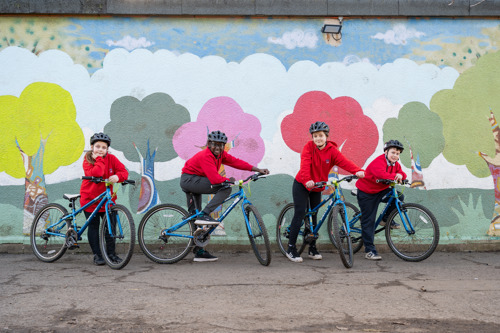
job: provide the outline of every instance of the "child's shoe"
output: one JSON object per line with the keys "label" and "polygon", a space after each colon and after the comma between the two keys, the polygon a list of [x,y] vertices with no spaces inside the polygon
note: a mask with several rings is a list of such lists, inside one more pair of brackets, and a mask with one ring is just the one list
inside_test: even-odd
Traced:
{"label": "child's shoe", "polygon": [[371,252],[366,253],[365,258],[371,260],[381,260],[382,258],[378,253],[374,251],[369,251]]}
{"label": "child's shoe", "polygon": [[302,257],[298,254],[296,247],[297,246],[291,245],[290,244],[286,253],[287,258],[293,262],[301,262],[303,261]]}
{"label": "child's shoe", "polygon": [[309,248],[308,257],[314,260],[321,260],[322,258],[322,256],[318,251],[315,245],[311,245]]}

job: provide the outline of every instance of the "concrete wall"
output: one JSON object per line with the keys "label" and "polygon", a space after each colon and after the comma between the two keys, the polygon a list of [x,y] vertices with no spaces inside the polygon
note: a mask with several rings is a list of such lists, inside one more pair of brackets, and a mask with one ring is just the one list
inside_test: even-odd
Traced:
{"label": "concrete wall", "polygon": [[[280,210],[291,200],[291,184],[300,164],[300,151],[307,140],[309,124],[321,118],[332,126],[332,140],[357,164],[365,167],[382,152],[383,141],[396,137],[407,146],[401,160],[410,179],[418,186],[405,190],[406,200],[427,205],[440,221],[442,244],[498,244],[499,188],[497,184],[500,145],[496,120],[500,106],[498,69],[500,65],[498,18],[472,18],[479,9],[494,3],[434,2],[440,17],[419,1],[381,1],[387,11],[360,1],[358,7],[339,1],[308,2],[308,6],[300,2],[254,1],[245,15],[246,2],[204,2],[134,2],[136,14],[174,14],[180,16],[125,16],[132,12],[131,2],[102,1],[63,2],[13,1],[0,3],[2,13],[11,13],[0,18],[0,165],[0,244],[25,244],[34,212],[47,201],[67,205],[62,194],[79,192],[83,151],[89,148],[89,138],[94,132],[105,131],[113,138],[112,151],[130,170],[131,177],[143,185],[118,191],[119,201],[129,207],[138,223],[151,204],[170,202],[185,206],[185,198],[179,187],[180,170],[186,160],[204,146],[207,129],[223,129],[230,138],[229,152],[258,166],[270,168],[272,176],[251,186],[252,201],[260,210],[272,237]],[[236,244],[247,241],[240,217],[233,212],[215,243]],[[333,16],[344,15],[341,36],[320,33],[324,23],[339,23]],[[225,174],[239,178],[247,174],[226,167]],[[76,14],[63,17],[33,14],[62,13]],[[419,19],[402,17],[416,13],[427,16]],[[124,14],[124,16],[75,15],[77,14]],[[329,243],[324,232],[320,242]],[[239,14],[249,17],[220,16]],[[388,14],[392,17],[369,17]]]}
{"label": "concrete wall", "polygon": [[161,0],[19,0],[1,0],[0,5],[0,12],[8,14],[46,14],[139,15],[203,15],[216,16],[227,15],[250,16],[350,16],[425,17],[494,17],[500,15],[499,1],[495,0],[353,0],[256,0],[249,1],[243,0],[175,0],[171,1]]}

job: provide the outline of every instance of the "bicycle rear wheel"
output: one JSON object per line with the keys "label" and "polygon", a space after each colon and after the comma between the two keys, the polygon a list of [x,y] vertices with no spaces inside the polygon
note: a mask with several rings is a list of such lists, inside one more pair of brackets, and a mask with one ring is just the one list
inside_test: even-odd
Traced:
{"label": "bicycle rear wheel", "polygon": [[[415,262],[424,260],[430,256],[436,248],[439,242],[439,227],[436,219],[432,213],[425,207],[421,205],[413,203],[407,203],[402,205],[402,214],[409,219],[405,219],[404,223],[396,208],[389,217],[386,227],[386,240],[389,246],[394,253],[403,260]],[[399,223],[400,229],[391,229],[389,226],[394,222]],[[409,222],[414,229],[414,233],[405,231],[405,224],[410,229]]]}
{"label": "bicycle rear wheel", "polygon": [[[349,223],[351,234],[350,233],[352,243],[353,253],[357,253],[363,246],[363,242],[361,236],[361,231],[360,212],[358,208],[353,204],[348,202],[344,202],[346,207],[347,216]],[[331,241],[334,246],[339,249],[333,227],[334,223],[333,219],[335,214],[339,214],[342,212],[339,210],[335,211],[333,208],[329,215],[328,222],[328,234]],[[337,216],[338,220],[341,216]]]}
{"label": "bicycle rear wheel", "polygon": [[102,255],[108,266],[113,269],[121,269],[128,264],[132,256],[135,243],[135,226],[131,214],[125,206],[119,205],[115,205],[111,207],[109,214],[110,218],[109,225],[106,215],[101,224],[100,233],[100,246]]}
{"label": "bicycle rear wheel", "polygon": [[[65,236],[68,230],[68,222],[60,219],[67,214],[67,210],[61,205],[53,203],[43,206],[36,215],[33,221],[30,232],[30,240],[32,251],[38,259],[44,262],[54,262],[63,256],[67,249]],[[50,229],[47,228],[52,225]]]}
{"label": "bicycle rear wheel", "polygon": [[343,263],[346,268],[352,268],[353,264],[353,251],[351,237],[347,230],[346,223],[348,223],[346,216],[346,210],[342,204],[339,204],[334,207],[332,211],[333,233],[338,246],[338,250],[341,259]]}
{"label": "bicycle rear wheel", "polygon": [[[151,260],[157,263],[164,264],[171,264],[180,261],[188,254],[190,249],[193,245],[193,240],[192,235],[194,230],[194,226],[193,222],[189,221],[181,225],[175,230],[170,228],[179,224],[189,216],[187,212],[182,208],[176,205],[170,204],[160,204],[150,209],[142,219],[139,226],[138,233],[139,244],[144,254]],[[169,230],[170,235],[165,235],[165,230]]]}
{"label": "bicycle rear wheel", "polygon": [[[277,221],[276,232],[276,239],[279,248],[282,254],[286,256],[286,252],[288,249],[289,236],[290,230],[290,226],[295,212],[293,203],[289,203],[281,211]],[[304,237],[300,237],[304,235],[304,222],[300,229],[296,244],[297,250],[299,254],[304,250],[305,246]]]}
{"label": "bicycle rear wheel", "polygon": [[248,236],[254,252],[258,260],[262,265],[267,266],[271,263],[271,257],[270,244],[266,228],[263,221],[261,216],[256,207],[252,205],[247,205],[245,209],[246,216],[248,220],[247,228]]}

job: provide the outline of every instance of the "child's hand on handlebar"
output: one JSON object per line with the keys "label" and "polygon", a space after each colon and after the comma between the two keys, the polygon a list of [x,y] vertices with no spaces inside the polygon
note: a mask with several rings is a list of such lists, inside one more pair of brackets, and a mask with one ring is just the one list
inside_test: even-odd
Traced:
{"label": "child's hand on handlebar", "polygon": [[314,187],[315,185],[314,181],[311,180],[306,183],[306,187],[310,189]]}
{"label": "child's hand on handlebar", "polygon": [[395,176],[395,182],[400,183],[402,183],[403,176],[401,174],[397,173]]}
{"label": "child's hand on handlebar", "polygon": [[109,177],[108,181],[112,183],[117,183],[119,181],[119,177],[117,175],[113,175]]}
{"label": "child's hand on handlebar", "polygon": [[361,170],[357,172],[356,173],[355,175],[359,178],[364,178],[365,176],[365,172],[362,170]]}
{"label": "child's hand on handlebar", "polygon": [[264,175],[266,175],[270,174],[269,170],[267,169],[262,169],[254,167],[252,170],[252,171],[260,173]]}

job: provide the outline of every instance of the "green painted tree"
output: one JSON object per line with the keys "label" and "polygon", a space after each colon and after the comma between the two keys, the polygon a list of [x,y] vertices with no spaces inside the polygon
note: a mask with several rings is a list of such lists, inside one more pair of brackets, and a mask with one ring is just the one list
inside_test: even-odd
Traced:
{"label": "green painted tree", "polygon": [[138,209],[137,213],[143,213],[160,202],[159,196],[154,181],[154,161],[168,161],[178,156],[173,148],[172,139],[175,133],[180,126],[190,121],[190,115],[186,108],[176,103],[169,95],[162,93],[155,93],[145,97],[142,101],[130,96],[122,97],[113,102],[110,113],[111,121],[105,126],[104,130],[112,139],[112,147],[123,152],[126,158],[131,161],[139,161],[141,165],[141,188]]}
{"label": "green painted tree", "polygon": [[[409,141],[414,151],[418,151],[420,158],[422,167],[425,168],[444,150],[445,140],[443,134],[443,125],[441,119],[437,114],[430,111],[425,104],[418,102],[409,102],[402,107],[399,112],[398,118],[390,118],[383,124],[383,140],[385,142],[391,139],[397,139],[404,143]],[[409,168],[411,167],[410,149],[405,149],[401,157],[402,164]]]}
{"label": "green painted tree", "polygon": [[0,96],[0,145],[2,149],[0,156],[0,172],[3,171],[15,178],[25,178],[24,217],[23,232],[28,233],[34,215],[40,207],[48,202],[45,183],[45,175],[54,172],[58,167],[71,164],[79,159],[84,147],[84,135],[76,120],[76,111],[71,94],[56,84],[40,82],[30,84],[24,89],[19,98],[12,96]]}
{"label": "green painted tree", "polygon": [[465,165],[472,174],[478,177],[493,176],[495,193],[495,205],[494,218],[489,230],[490,235],[500,235],[500,223],[496,222],[500,212],[500,197],[498,177],[500,173],[500,146],[498,125],[495,119],[494,112],[500,109],[500,52],[488,54],[480,58],[475,66],[464,72],[457,80],[453,88],[440,91],[433,96],[430,103],[430,109],[441,117],[443,124],[443,132],[446,142],[443,152],[444,157],[450,162],[457,165]]}

